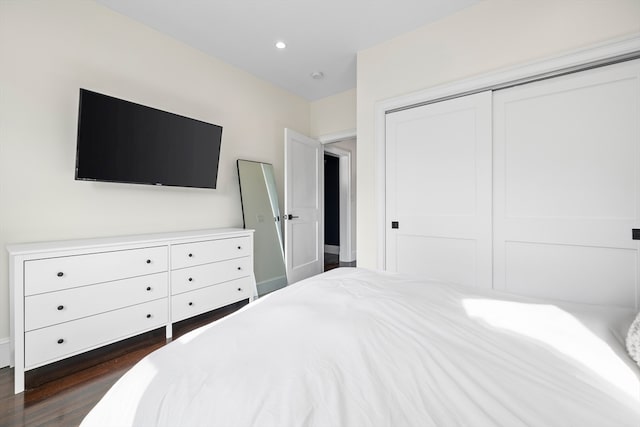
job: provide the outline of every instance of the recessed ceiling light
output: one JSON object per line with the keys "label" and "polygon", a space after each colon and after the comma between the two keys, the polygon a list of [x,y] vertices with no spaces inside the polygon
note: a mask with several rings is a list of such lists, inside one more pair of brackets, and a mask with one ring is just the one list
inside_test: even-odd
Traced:
{"label": "recessed ceiling light", "polygon": [[310,74],[310,75],[313,79],[318,80],[323,79],[324,77],[324,73],[320,71],[315,71]]}
{"label": "recessed ceiling light", "polygon": [[275,48],[281,49],[285,49],[287,44],[282,41],[277,41],[279,42],[276,42],[275,46],[277,47]]}

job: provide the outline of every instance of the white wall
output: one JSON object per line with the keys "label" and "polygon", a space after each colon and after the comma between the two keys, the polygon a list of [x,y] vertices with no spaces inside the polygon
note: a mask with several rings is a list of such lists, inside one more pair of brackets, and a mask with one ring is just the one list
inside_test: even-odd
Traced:
{"label": "white wall", "polygon": [[640,2],[636,0],[538,0],[534,1],[484,0],[476,5],[444,19],[358,53],[357,80],[358,188],[358,244],[358,266],[377,267],[377,210],[375,189],[376,179],[376,156],[374,144],[374,107],[378,101],[513,65],[528,62],[640,31]]}
{"label": "white wall", "polygon": [[310,112],[311,116],[310,123],[310,136],[316,138],[325,135],[356,129],[356,90],[353,89],[312,102],[310,106]]}
{"label": "white wall", "polygon": [[[309,102],[109,10],[91,1],[73,0],[39,1],[0,1],[0,248],[0,341],[9,335],[7,256],[3,248],[8,243],[51,240],[242,225],[241,209],[235,160],[242,157],[274,164],[280,195],[283,188],[283,129],[287,127],[309,134]],[[74,181],[78,93],[80,87],[90,89],[224,126],[217,190],[175,188]]]}

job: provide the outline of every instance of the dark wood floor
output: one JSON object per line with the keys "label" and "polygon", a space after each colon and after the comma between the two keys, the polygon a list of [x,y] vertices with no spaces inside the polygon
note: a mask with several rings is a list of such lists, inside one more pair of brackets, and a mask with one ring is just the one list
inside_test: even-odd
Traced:
{"label": "dark wood floor", "polygon": [[[100,349],[31,372],[27,378],[27,391],[14,395],[13,368],[0,368],[0,427],[27,426],[67,427],[78,426],[89,411],[121,376],[138,361],[148,354],[167,343],[164,328]],[[243,301],[173,325],[174,339],[196,328],[223,317],[245,305],[249,301]]]}

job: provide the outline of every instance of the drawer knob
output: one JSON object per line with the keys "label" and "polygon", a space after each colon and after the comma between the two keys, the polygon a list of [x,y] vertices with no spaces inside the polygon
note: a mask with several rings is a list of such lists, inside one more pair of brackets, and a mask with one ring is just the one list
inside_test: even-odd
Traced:
{"label": "drawer knob", "polygon": [[193,302],[189,302],[188,305],[191,306],[193,305]]}
{"label": "drawer knob", "polygon": [[63,305],[59,305],[58,307],[57,305],[57,310],[61,311],[62,309],[63,311],[64,307]]}
{"label": "drawer knob", "polygon": [[57,277],[63,277],[64,273],[62,272],[58,272],[57,275]]}
{"label": "drawer knob", "polygon": [[189,277],[188,280],[190,282],[194,281],[193,280],[193,278]]}
{"label": "drawer knob", "polygon": [[145,289],[148,291],[151,291],[152,288],[149,286]]}
{"label": "drawer knob", "polygon": [[239,266],[238,265],[237,270],[241,270],[241,267]]}
{"label": "drawer knob", "polygon": [[240,250],[242,248],[239,244],[239,246],[237,246],[237,249]]}
{"label": "drawer knob", "polygon": [[147,318],[151,318],[153,316],[151,314],[147,314],[146,316]]}
{"label": "drawer knob", "polygon": [[194,254],[190,253],[189,252],[188,257],[193,257],[193,255]]}
{"label": "drawer knob", "polygon": [[61,338],[57,340],[57,343],[60,344],[64,343],[64,339]]}
{"label": "drawer knob", "polygon": [[239,291],[242,291],[242,288],[240,287],[236,289]]}
{"label": "drawer knob", "polygon": [[150,258],[149,260],[148,258],[146,261],[147,264],[150,264],[151,262]]}

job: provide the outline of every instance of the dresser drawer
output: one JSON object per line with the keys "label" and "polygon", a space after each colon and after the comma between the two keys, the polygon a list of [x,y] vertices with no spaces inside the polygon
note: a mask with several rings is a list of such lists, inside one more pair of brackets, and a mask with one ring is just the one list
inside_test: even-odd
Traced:
{"label": "dresser drawer", "polygon": [[222,239],[198,242],[173,245],[171,248],[171,265],[172,269],[176,269],[198,265],[252,255],[251,250],[251,237],[240,237],[234,238]]}
{"label": "dresser drawer", "polygon": [[25,335],[25,368],[33,368],[84,351],[149,330],[163,326],[167,323],[168,313],[168,298],[153,301],[49,327],[28,332]]}
{"label": "dresser drawer", "polygon": [[252,281],[250,277],[243,278],[184,293],[172,297],[172,322],[176,322],[238,301],[250,298],[252,291]]}
{"label": "dresser drawer", "polygon": [[240,278],[252,274],[251,257],[244,257],[231,260],[218,262],[171,271],[171,293],[174,295],[189,291]]}
{"label": "dresser drawer", "polygon": [[168,272],[155,274],[59,291],[25,297],[25,330],[28,331],[69,321],[93,315],[166,297],[168,296]]}
{"label": "dresser drawer", "polygon": [[167,271],[167,246],[99,253],[26,261],[24,268],[24,295],[31,295],[121,279]]}

